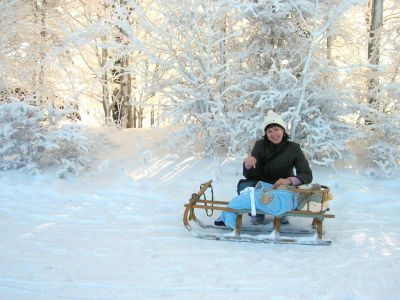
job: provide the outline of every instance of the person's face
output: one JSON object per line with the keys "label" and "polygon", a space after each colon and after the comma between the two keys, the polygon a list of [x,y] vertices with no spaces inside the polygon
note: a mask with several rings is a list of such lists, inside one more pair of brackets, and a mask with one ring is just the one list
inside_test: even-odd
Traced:
{"label": "person's face", "polygon": [[271,142],[275,144],[279,144],[282,141],[284,133],[284,129],[283,129],[279,126],[274,126],[272,127],[267,129],[266,132],[267,137]]}

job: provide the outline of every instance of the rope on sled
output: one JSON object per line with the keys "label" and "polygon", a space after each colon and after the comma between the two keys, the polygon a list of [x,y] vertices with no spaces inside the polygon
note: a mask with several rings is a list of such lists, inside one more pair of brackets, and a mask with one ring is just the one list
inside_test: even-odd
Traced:
{"label": "rope on sled", "polygon": [[[205,192],[201,195],[205,201],[204,203],[206,215],[209,217],[210,217],[213,215],[214,211],[214,205],[213,200],[214,202],[214,197],[213,188],[211,184],[209,184],[208,187],[210,188],[211,196],[211,200],[212,202],[210,206],[212,207],[210,208],[207,207],[209,206],[208,204],[206,200],[207,200],[206,194]],[[200,190],[202,190],[205,186],[205,184],[201,184],[200,186]]]}

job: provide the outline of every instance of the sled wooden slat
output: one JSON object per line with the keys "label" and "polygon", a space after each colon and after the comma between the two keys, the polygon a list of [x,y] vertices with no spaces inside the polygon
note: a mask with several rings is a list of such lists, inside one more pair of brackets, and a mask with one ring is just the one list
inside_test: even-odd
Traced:
{"label": "sled wooden slat", "polygon": [[286,213],[285,214],[285,215],[294,216],[302,216],[309,217],[318,216],[322,216],[325,218],[335,218],[335,215],[331,214],[327,214],[323,212],[319,213],[320,212],[302,211],[298,211],[294,210],[296,211],[290,211]]}
{"label": "sled wooden slat", "polygon": [[214,206],[214,207],[203,205],[195,205],[185,204],[184,207],[193,208],[205,209],[212,210],[225,211],[229,212],[233,212],[237,213],[238,211],[234,209],[226,207],[222,207]]}
{"label": "sled wooden slat", "polygon": [[199,203],[212,204],[216,205],[214,204],[219,204],[226,205],[230,203],[227,201],[219,201],[213,200],[215,201],[209,200],[198,200],[195,202]]}

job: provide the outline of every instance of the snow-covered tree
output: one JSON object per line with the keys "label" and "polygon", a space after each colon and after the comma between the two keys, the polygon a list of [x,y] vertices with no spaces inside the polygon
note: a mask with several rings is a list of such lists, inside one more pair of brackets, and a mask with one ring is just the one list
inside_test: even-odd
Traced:
{"label": "snow-covered tree", "polygon": [[[138,43],[135,37],[130,39],[131,43],[142,47],[153,63],[157,61],[165,72],[160,90],[167,105],[171,121],[186,124],[184,135],[192,142],[198,142],[198,137],[202,137],[205,153],[216,153],[221,146],[225,146],[231,155],[243,156],[248,149],[243,147],[262,134],[263,122],[266,112],[271,109],[283,114],[290,126],[292,138],[304,144],[310,157],[322,164],[330,164],[339,157],[345,141],[344,134],[333,136],[334,129],[344,129],[339,118],[342,111],[337,109],[341,107],[345,110],[348,105],[340,105],[333,110],[326,102],[335,100],[341,101],[340,93],[336,91],[327,77],[328,67],[320,53],[326,49],[322,42],[334,19],[352,5],[345,5],[325,11],[333,15],[324,22],[320,15],[325,12],[310,1],[295,2],[285,1],[261,1],[257,3],[236,1],[179,1],[176,6],[164,1],[155,2],[153,6],[144,11],[140,26],[151,29],[152,35]],[[154,24],[148,16],[153,9],[161,13],[159,24]],[[159,50],[163,55],[155,55]]]}
{"label": "snow-covered tree", "polygon": [[[142,127],[147,113],[155,107],[159,110],[158,118],[166,125],[179,124],[182,128],[179,145],[201,144],[201,153],[215,155],[221,150],[232,157],[241,158],[247,155],[252,141],[263,136],[264,116],[271,109],[281,114],[287,123],[292,140],[300,143],[309,158],[316,164],[333,165],[354,149],[351,145],[358,143],[371,151],[357,153],[363,156],[365,166],[395,170],[399,166],[397,137],[399,109],[399,47],[397,42],[399,27],[399,9],[396,1],[384,0],[382,25],[370,31],[367,0],[290,1],[286,0],[233,1],[191,0],[124,0],[118,1],[70,0],[49,0],[32,2],[5,0],[0,3],[0,75],[0,91],[3,101],[10,102],[15,97],[43,108],[47,119],[57,124],[61,111],[56,112],[52,107],[69,111],[76,109],[87,119],[92,118],[104,124],[117,124],[122,127]],[[368,42],[371,50],[379,48],[379,62],[372,53],[368,58]],[[380,39],[369,39],[370,32]],[[152,112],[151,125],[156,122]],[[370,78],[376,83],[372,89]],[[368,101],[373,94],[374,102]],[[386,136],[385,144],[380,140]],[[389,119],[392,126],[385,124]]]}
{"label": "snow-covered tree", "polygon": [[60,17],[59,9],[62,4],[62,1],[4,1],[0,5],[4,5],[0,11],[3,15],[1,19],[2,24],[1,28],[2,34],[0,56],[0,62],[2,73],[1,88],[4,102],[10,97],[16,97],[22,101],[29,99],[29,103],[44,107],[48,106],[59,109],[64,109],[71,113],[70,117],[77,117],[76,106],[65,99],[58,84],[60,79],[59,74],[60,69],[54,64],[55,58],[54,51],[57,47],[60,40],[62,24],[54,22]]}
{"label": "snow-covered tree", "polygon": [[78,174],[87,168],[92,160],[92,156],[93,142],[83,134],[79,127],[74,124],[64,124],[51,122],[48,118],[49,113],[44,109],[38,106],[29,105],[25,102],[21,102],[14,98],[7,103],[0,106],[0,170],[23,169],[32,173],[39,173],[43,168],[50,167],[56,167],[58,177],[64,177],[69,173]]}

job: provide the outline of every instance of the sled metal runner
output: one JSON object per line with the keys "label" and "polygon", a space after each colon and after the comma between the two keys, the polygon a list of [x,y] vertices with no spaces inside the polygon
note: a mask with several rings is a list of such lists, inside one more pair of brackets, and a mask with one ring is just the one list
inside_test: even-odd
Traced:
{"label": "sled metal runner", "polygon": [[[318,193],[322,196],[321,207],[318,211],[311,211],[307,202],[304,209],[291,211],[281,215],[273,217],[272,226],[259,225],[253,226],[247,226],[242,224],[243,215],[250,213],[250,210],[239,210],[228,207],[229,201],[220,201],[214,200],[214,196],[212,184],[212,179],[205,183],[201,184],[198,192],[192,194],[188,203],[184,205],[185,208],[183,218],[183,222],[187,230],[192,233],[195,237],[203,239],[244,242],[265,243],[300,244],[305,245],[330,245],[332,241],[323,239],[323,222],[325,218],[333,218],[336,216],[327,213],[328,209],[324,207],[324,202],[329,200],[329,188],[325,186],[321,186],[321,191],[304,190],[295,188],[295,192],[304,194],[309,198],[312,193]],[[203,222],[197,217],[195,212],[203,211],[207,217],[212,217],[215,211],[222,211],[233,212],[237,214],[236,225],[235,231],[227,227],[211,225]],[[285,225],[281,227],[281,218],[285,216],[309,218],[312,219],[312,226],[308,229],[294,228]],[[266,214],[263,212],[256,212],[261,213]]]}

